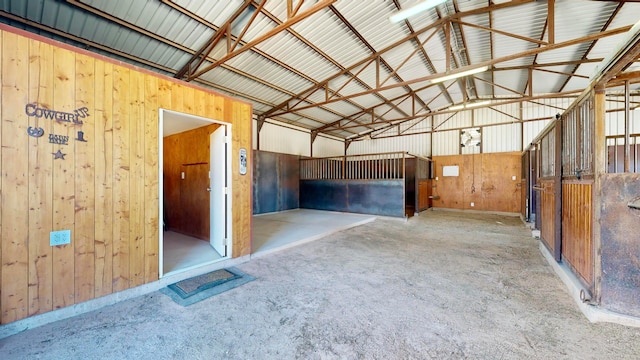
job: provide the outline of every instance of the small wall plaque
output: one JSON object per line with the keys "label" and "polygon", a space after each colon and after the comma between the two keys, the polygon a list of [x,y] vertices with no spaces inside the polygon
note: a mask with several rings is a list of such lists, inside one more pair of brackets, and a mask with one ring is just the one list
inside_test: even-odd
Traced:
{"label": "small wall plaque", "polygon": [[70,136],[66,136],[54,134],[49,134],[49,143],[63,145],[68,145],[69,137]]}
{"label": "small wall plaque", "polygon": [[247,172],[247,151],[245,148],[241,148],[239,152],[240,172],[241,175],[245,175]]}
{"label": "small wall plaque", "polygon": [[29,126],[27,130],[28,135],[32,137],[39,137],[43,136],[44,132],[44,129],[39,127],[34,128],[30,126]]}

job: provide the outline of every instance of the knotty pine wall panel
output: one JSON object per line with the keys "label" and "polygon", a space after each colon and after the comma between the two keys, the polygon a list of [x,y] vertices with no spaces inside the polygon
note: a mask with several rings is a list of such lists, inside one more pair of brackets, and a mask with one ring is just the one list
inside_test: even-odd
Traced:
{"label": "knotty pine wall panel", "polygon": [[[251,149],[251,108],[250,104],[156,74],[4,25],[0,25],[1,84],[0,103],[0,189],[2,196],[0,211],[0,323],[4,324],[89,300],[158,280],[159,228],[160,223],[159,194],[158,112],[161,108],[232,123],[232,159],[236,160],[240,148]],[[233,257],[250,254],[251,198],[251,174],[239,175],[239,163],[234,160],[232,189],[233,207]],[[71,230],[71,244],[51,247],[49,243],[50,231]],[[252,158],[248,150],[250,170]]]}

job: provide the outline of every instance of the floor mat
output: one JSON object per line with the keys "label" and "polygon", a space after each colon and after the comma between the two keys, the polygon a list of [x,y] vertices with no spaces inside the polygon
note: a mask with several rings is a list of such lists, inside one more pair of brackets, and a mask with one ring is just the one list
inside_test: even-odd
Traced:
{"label": "floor mat", "polygon": [[226,269],[221,269],[191,278],[169,285],[165,288],[161,289],[161,292],[170,297],[177,303],[183,306],[188,306],[195,303],[210,297],[242,285],[255,279],[253,276],[244,273],[235,268],[231,267]]}

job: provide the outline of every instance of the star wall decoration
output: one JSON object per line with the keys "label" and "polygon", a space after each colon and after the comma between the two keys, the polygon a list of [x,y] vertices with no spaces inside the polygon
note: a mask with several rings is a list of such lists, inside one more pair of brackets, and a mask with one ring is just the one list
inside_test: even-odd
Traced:
{"label": "star wall decoration", "polygon": [[64,160],[64,156],[67,154],[62,153],[61,150],[56,151],[58,152],[52,153],[54,156],[54,160],[56,159],[60,159]]}

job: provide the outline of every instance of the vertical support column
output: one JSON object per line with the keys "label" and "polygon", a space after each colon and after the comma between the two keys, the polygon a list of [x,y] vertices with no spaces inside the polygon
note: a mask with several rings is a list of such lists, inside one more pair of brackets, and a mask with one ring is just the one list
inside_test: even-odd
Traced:
{"label": "vertical support column", "polygon": [[606,115],[605,96],[605,90],[603,86],[595,89],[594,104],[594,121],[595,121],[593,141],[594,157],[594,184],[592,192],[593,206],[593,216],[592,220],[593,228],[593,257],[594,261],[593,278],[594,279],[592,299],[595,303],[600,303],[601,289],[601,281],[602,267],[601,263],[602,253],[601,226],[599,221],[601,214],[601,197],[602,177],[606,175],[607,154],[606,143],[605,120]]}
{"label": "vertical support column", "polygon": [[625,130],[624,139],[624,172],[626,173],[630,172],[630,120],[630,85],[629,80],[626,80],[624,89],[625,93],[624,106],[625,106],[624,113],[624,132]]}
{"label": "vertical support column", "polygon": [[554,44],[555,40],[555,0],[548,0],[548,20],[547,18],[548,26],[548,40],[549,44]]}
{"label": "vertical support column", "polygon": [[554,173],[555,179],[554,183],[555,205],[555,210],[554,214],[555,218],[554,225],[555,223],[554,236],[555,239],[554,244],[554,259],[559,262],[561,261],[562,253],[562,172],[562,129],[562,117],[556,115],[555,130],[555,166]]}

